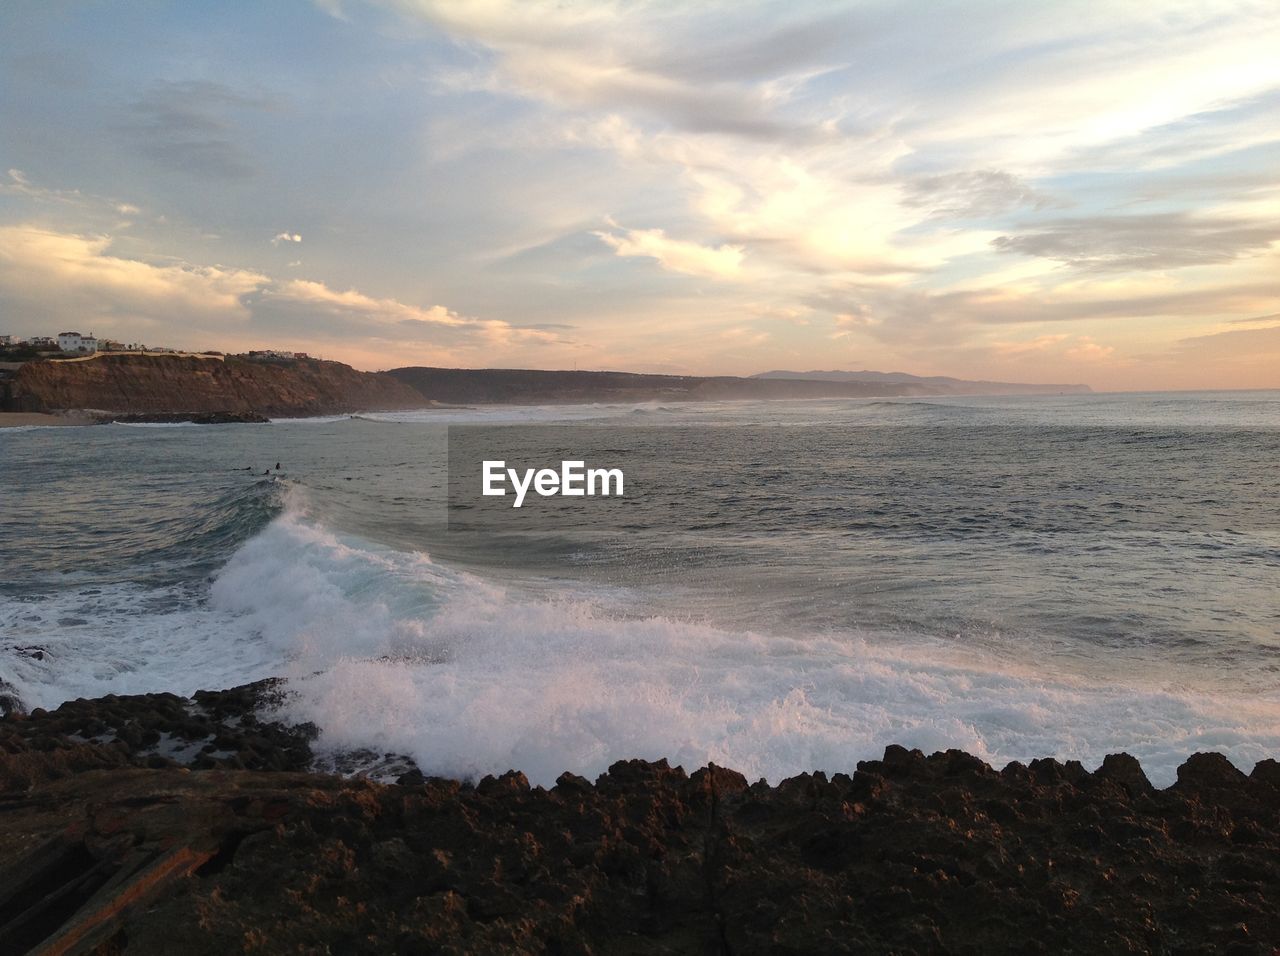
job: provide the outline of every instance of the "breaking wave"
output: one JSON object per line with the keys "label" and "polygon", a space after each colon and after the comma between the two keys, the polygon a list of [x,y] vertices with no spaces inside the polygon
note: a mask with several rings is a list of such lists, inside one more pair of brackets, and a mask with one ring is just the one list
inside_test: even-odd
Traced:
{"label": "breaking wave", "polygon": [[237,542],[205,587],[100,585],[0,604],[0,621],[13,639],[11,682],[29,705],[51,707],[70,697],[166,690],[185,693],[282,674],[290,680],[285,718],[319,725],[321,749],[407,753],[429,774],[472,776],[520,768],[536,783],[550,784],[564,769],[591,776],[618,759],[667,757],[690,768],[711,760],[771,780],[808,770],[846,771],[892,742],[932,750],[959,747],[996,764],[1050,755],[1096,765],[1110,752],[1125,750],[1140,758],[1154,783],[1167,784],[1187,754],[1220,749],[1242,768],[1280,749],[1280,700],[1272,696],[1229,699],[1185,689],[1096,684],[1046,676],[932,641],[852,632],[786,636],[743,632],[634,613],[636,601],[564,585],[556,592],[529,593],[436,564],[424,553],[401,551],[334,531],[310,511],[303,491],[292,487],[274,517],[264,514],[260,491],[238,506],[257,532]]}

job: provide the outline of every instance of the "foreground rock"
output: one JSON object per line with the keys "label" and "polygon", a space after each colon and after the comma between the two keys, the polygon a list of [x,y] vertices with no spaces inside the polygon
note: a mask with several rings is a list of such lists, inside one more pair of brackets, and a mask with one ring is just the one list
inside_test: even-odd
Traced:
{"label": "foreground rock", "polygon": [[290,725],[269,718],[282,699],[282,681],[271,679],[226,690],[198,692],[190,699],[167,693],[108,697],[68,701],[52,712],[37,709],[26,715],[15,697],[12,715],[0,721],[0,753],[7,754],[0,788],[11,790],[31,787],[68,773],[88,769],[121,767],[280,770],[303,771],[311,769],[314,759],[310,744],[318,732],[312,724]]}
{"label": "foreground rock", "polygon": [[[1096,772],[1048,760],[996,770],[956,750],[931,757],[894,747],[849,775],[802,775],[771,787],[716,766],[688,774],[663,762],[619,762],[593,783],[566,773],[551,790],[533,788],[515,771],[471,785],[408,773],[398,786],[288,770],[144,769],[127,741],[75,743],[63,731],[103,702],[81,702],[79,709],[0,720],[0,927],[0,952],[221,953],[798,953],[1273,952],[1280,936],[1280,765],[1266,760],[1247,777],[1216,754],[1198,754],[1182,766],[1175,786],[1157,792],[1131,757],[1114,755]],[[273,688],[262,684],[201,705],[203,719],[220,722]],[[191,707],[153,695],[142,710],[188,720]],[[261,723],[241,741],[267,753],[273,730]],[[116,698],[112,710],[127,729],[136,698]],[[288,768],[303,751],[286,744]]]}

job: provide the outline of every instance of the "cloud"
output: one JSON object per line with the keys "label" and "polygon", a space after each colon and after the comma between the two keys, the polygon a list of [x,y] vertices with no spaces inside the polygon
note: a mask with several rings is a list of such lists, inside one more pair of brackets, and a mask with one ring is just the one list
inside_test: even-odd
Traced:
{"label": "cloud", "polygon": [[[304,7],[288,17],[218,23],[173,4],[136,17],[93,8],[73,22],[33,5],[30,56],[80,64],[76,90],[17,67],[12,73],[13,176],[0,175],[0,221],[64,236],[73,266],[32,265],[29,279],[5,264],[5,293],[18,316],[70,315],[219,338],[239,334],[362,350],[403,361],[402,352],[481,364],[582,360],[732,373],[781,355],[807,368],[825,365],[833,334],[866,361],[933,362],[938,372],[978,377],[968,363],[999,362],[1047,371],[1114,346],[1107,368],[1144,349],[1154,354],[1195,331],[1261,327],[1277,309],[1273,223],[1280,223],[1280,77],[1275,68],[1280,22],[1266,3],[1118,0],[1102,13],[1086,2],[898,5],[564,0],[316,0],[341,22]],[[1069,333],[1056,347],[996,357],[992,343],[1020,344]],[[346,240],[300,257],[300,227]],[[227,28],[249,27],[248,47],[226,43]],[[53,170],[85,191],[44,187]],[[92,63],[75,54],[94,30]],[[184,37],[180,60],[161,40]],[[172,304],[145,289],[172,288]],[[771,341],[745,345],[763,329]]]}
{"label": "cloud", "polygon": [[1081,271],[1112,272],[1173,269],[1188,266],[1228,262],[1244,256],[1265,252],[1271,243],[1280,238],[1280,223],[1223,216],[1208,216],[1182,212],[1139,215],[1086,217],[1057,220],[1025,234],[1000,236],[991,243],[1000,251],[1054,259]]}
{"label": "cloud", "polygon": [[850,307],[848,311],[837,313],[834,318],[834,322],[837,328],[846,329],[864,328],[875,323],[870,311],[865,305],[856,304]]}
{"label": "cloud", "polygon": [[1164,365],[1175,370],[1187,370],[1177,378],[1192,383],[1180,387],[1221,387],[1224,380],[1233,388],[1280,388],[1280,324],[1256,329],[1239,329],[1181,338],[1164,354],[1151,357],[1152,365]]}
{"label": "cloud", "polygon": [[1027,341],[1015,342],[998,342],[994,344],[993,348],[996,353],[1004,356],[1015,355],[1022,355],[1033,352],[1043,352],[1053,350],[1072,337],[1067,334],[1046,334]]}
{"label": "cloud", "polygon": [[799,327],[804,327],[810,325],[810,315],[813,310],[792,306],[769,305],[758,303],[750,303],[745,307],[745,311],[760,318],[778,321]]}
{"label": "cloud", "polygon": [[643,257],[655,259],[663,269],[684,274],[721,279],[733,278],[740,273],[744,252],[742,246],[724,245],[716,247],[705,246],[692,242],[668,238],[662,229],[633,230],[624,228],[620,234],[600,230],[594,234],[622,257]]}
{"label": "cloud", "polygon": [[[833,45],[830,15],[797,24],[741,23],[736,31],[724,32],[716,10],[708,6],[709,18],[689,13],[661,16],[648,4],[629,6],[612,2],[570,5],[538,0],[459,4],[419,0],[393,0],[386,4],[406,15],[434,23],[465,43],[482,44],[497,54],[490,69],[448,76],[450,86],[509,93],[570,109],[637,114],[666,127],[698,134],[720,134],[762,141],[796,140],[824,135],[821,124],[783,117],[775,107],[785,85],[776,83],[780,74],[813,74],[815,60]],[[662,19],[677,29],[663,32]]]}
{"label": "cloud", "polygon": [[1128,136],[1080,152],[1075,160],[1082,166],[1090,168],[1117,168],[1125,170],[1139,170],[1145,173],[1238,152],[1280,140],[1280,86],[1274,86],[1257,94],[1210,104],[1207,108],[1192,112],[1151,128],[1136,130]]}
{"label": "cloud", "polygon": [[1101,345],[1088,336],[1078,336],[1074,347],[1067,349],[1064,354],[1067,358],[1085,362],[1097,362],[1110,359],[1116,351],[1114,347]]}
{"label": "cloud", "polygon": [[317,313],[326,313],[366,325],[370,324],[384,328],[388,326],[415,326],[468,327],[475,325],[473,320],[464,319],[441,305],[424,308],[403,303],[394,299],[373,297],[354,289],[336,290],[321,282],[310,280],[287,280],[262,290],[265,299],[299,305]]}
{"label": "cloud", "polygon": [[[1251,355],[1255,358],[1280,357],[1280,324],[1256,329],[1239,329],[1181,338],[1177,344],[1178,349],[1208,358],[1234,357],[1243,352]],[[1274,367],[1276,384],[1280,385],[1280,361]]]}
{"label": "cloud", "polygon": [[418,353],[454,357],[519,346],[565,342],[558,332],[463,316],[441,305],[422,307],[352,289],[338,290],[316,280],[278,279],[254,270],[168,260],[149,262],[113,254],[110,236],[81,236],[21,225],[0,227],[0,306],[29,322],[31,335],[54,325],[93,325],[97,330],[153,339],[157,334],[173,340],[167,344],[213,347],[244,346],[283,339],[302,345],[318,341],[340,346],[364,341],[378,344],[384,351],[403,351],[404,342],[414,343]]}
{"label": "cloud", "polygon": [[1002,339],[1005,354],[1030,353],[1067,340],[1073,334],[1053,328],[1064,323],[1090,324],[1089,333],[1103,322],[1109,331],[1146,338],[1154,344],[1172,339],[1165,327],[1194,315],[1201,321],[1229,321],[1232,316],[1256,314],[1280,297],[1280,271],[1274,278],[1212,284],[1171,285],[1154,289],[1119,287],[1103,288],[1094,283],[1031,289],[1008,284],[938,291],[903,288],[893,284],[860,282],[842,283],[804,297],[802,301],[813,310],[847,318],[839,321],[838,328],[890,346],[950,351],[958,363],[965,361],[965,349],[982,346],[994,329],[1004,326],[1037,332],[1029,339]]}
{"label": "cloud", "polygon": [[958,219],[987,218],[1022,207],[1039,210],[1060,202],[1033,188],[1024,180],[1005,171],[986,169],[949,173],[915,178],[907,182],[904,188],[904,203],[909,206],[928,210],[930,216],[937,218]]}
{"label": "cloud", "polygon": [[75,325],[94,319],[107,322],[171,323],[175,320],[233,322],[250,318],[241,298],[271,280],[254,270],[186,264],[156,264],[110,254],[111,237],[77,235],[20,225],[0,227],[0,293],[16,315],[33,314]]}
{"label": "cloud", "polygon": [[1084,363],[1097,363],[1111,358],[1116,351],[1114,347],[1099,344],[1091,336],[1060,333],[1039,335],[1029,340],[996,342],[991,347],[992,352],[1000,358],[1021,357],[1036,355],[1054,355],[1067,360]]}
{"label": "cloud", "polygon": [[[646,229],[609,228],[592,233],[620,258],[645,257],[659,263],[643,293],[646,302],[667,302],[667,339],[712,334],[663,273],[723,280],[698,292],[707,315],[760,315],[760,288],[769,289],[767,310],[797,310],[792,342],[830,341],[830,332],[865,342],[944,350],[964,362],[969,350],[989,349],[992,326],[1019,326],[1028,341],[1061,335],[1050,323],[1115,320],[1165,339],[1168,321],[1256,308],[1269,283],[1235,268],[1279,237],[1270,165],[1241,158],[1230,185],[1220,171],[1183,168],[1239,136],[1252,145],[1273,140],[1275,21],[1253,8],[1225,17],[1211,7],[1179,2],[1176,14],[1122,2],[1103,19],[1071,3],[1033,10],[1006,4],[914,10],[861,5],[844,9],[706,4],[491,2],[463,5],[420,0],[390,0],[380,4],[447,34],[469,62],[433,71],[433,93],[519,109],[520,149],[552,163],[568,155],[616,186],[598,216],[648,223]],[[1134,214],[1125,207],[1148,197],[1151,181],[1115,172],[1099,187],[1096,169],[1122,169],[1142,143],[1158,147],[1164,177],[1205,175],[1218,184],[1217,210],[1204,210],[1201,192],[1185,187],[1156,213]],[[583,262],[562,230],[543,242],[538,266],[550,286],[570,281]],[[1040,355],[1060,361],[1101,360],[1112,347],[1082,337],[1063,339]],[[1195,269],[1194,278],[1165,285],[1115,282],[1116,275]],[[477,159],[504,148],[509,123],[466,138]]]}
{"label": "cloud", "polygon": [[720,332],[719,337],[733,346],[750,348],[762,345],[770,340],[772,336],[766,331],[743,326],[727,328]]}
{"label": "cloud", "polygon": [[142,152],[159,165],[198,177],[230,180],[247,178],[257,172],[257,166],[247,149],[241,143],[233,117],[236,113],[272,108],[271,100],[239,92],[225,85],[208,81],[158,82],[129,108],[133,118],[119,128],[137,142]]}
{"label": "cloud", "polygon": [[113,220],[123,216],[137,216],[142,212],[141,208],[133,203],[85,192],[79,189],[61,189],[44,186],[34,182],[23,170],[12,168],[7,171],[8,182],[0,180],[0,195],[16,196],[28,201],[37,207],[48,206],[88,218],[107,216]]}
{"label": "cloud", "polygon": [[1254,324],[1263,323],[1280,322],[1280,313],[1271,313],[1269,314],[1231,320],[1232,324]]}

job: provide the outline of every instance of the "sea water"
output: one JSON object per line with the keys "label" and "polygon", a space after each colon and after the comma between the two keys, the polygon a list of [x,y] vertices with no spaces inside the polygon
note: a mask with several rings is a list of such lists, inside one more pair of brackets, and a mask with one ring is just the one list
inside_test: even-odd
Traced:
{"label": "sea water", "polygon": [[[1096,766],[1108,752],[1132,752],[1159,785],[1193,751],[1221,750],[1243,769],[1280,750],[1280,392],[512,407],[431,410],[227,426],[0,429],[0,675],[29,707],[50,708],[75,697],[226,687],[273,675],[289,680],[284,719],[317,723],[321,750],[407,753],[429,774],[472,776],[518,768],[543,785],[565,770],[591,776],[618,759],[666,757],[689,768],[713,761],[771,781],[805,770],[847,771],[893,742],[930,751],[958,746],[996,764],[1051,755]],[[567,519],[533,541],[518,541],[500,528],[448,525],[448,426],[557,427],[565,458],[574,458],[574,428],[603,430],[672,464],[668,488],[646,496],[628,475],[626,522]]]}

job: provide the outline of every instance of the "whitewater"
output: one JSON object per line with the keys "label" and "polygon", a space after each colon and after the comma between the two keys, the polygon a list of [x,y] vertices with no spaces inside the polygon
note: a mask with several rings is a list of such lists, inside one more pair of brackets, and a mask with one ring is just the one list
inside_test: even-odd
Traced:
{"label": "whitewater", "polygon": [[[1107,753],[1129,751],[1162,786],[1191,752],[1217,749],[1243,769],[1280,752],[1278,558],[1273,459],[1280,445],[1280,394],[864,402],[445,410],[244,426],[53,429],[0,434],[0,475],[10,495],[0,525],[6,572],[0,585],[0,676],[30,709],[80,697],[227,687],[273,675],[288,679],[282,718],[320,727],[319,751],[407,754],[427,773],[467,778],[516,768],[546,786],[565,770],[592,777],[620,758],[666,758],[691,768],[712,761],[773,782],[804,770],[847,771],[895,742],[927,751],[960,747],[996,765],[1050,755],[1096,767]],[[556,442],[590,439],[660,443],[678,478],[669,496],[654,490],[623,533],[609,526],[562,529],[519,547],[501,536],[450,532],[441,523],[446,425],[556,426]],[[720,489],[707,449],[741,452]],[[679,482],[696,473],[706,493],[682,495]]]}

